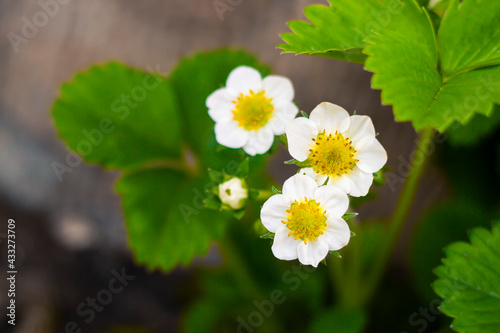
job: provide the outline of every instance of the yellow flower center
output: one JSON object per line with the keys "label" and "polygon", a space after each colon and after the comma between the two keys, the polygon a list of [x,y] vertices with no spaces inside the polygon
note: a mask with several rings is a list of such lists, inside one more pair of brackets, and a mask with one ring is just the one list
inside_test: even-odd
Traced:
{"label": "yellow flower center", "polygon": [[318,236],[323,234],[327,226],[326,221],[325,211],[321,209],[320,204],[313,200],[309,201],[306,197],[304,201],[300,203],[296,200],[287,211],[288,215],[287,221],[282,221],[290,231],[288,236],[293,236],[296,240],[300,238],[306,245],[308,241],[315,241]]}
{"label": "yellow flower center", "polygon": [[352,145],[352,141],[348,138],[344,138],[340,133],[330,134],[326,135],[325,130],[315,139],[312,140],[315,141],[315,146],[309,150],[310,154],[308,158],[314,171],[319,174],[326,175],[331,178],[336,176],[339,177],[352,171],[356,164],[359,160],[355,158],[356,151]]}
{"label": "yellow flower center", "polygon": [[236,101],[233,101],[235,108],[232,112],[234,116],[233,120],[237,121],[239,126],[247,130],[256,130],[266,125],[271,117],[274,110],[274,107],[272,103],[272,98],[267,98],[264,91],[255,94],[251,89],[250,94],[246,95],[240,94]]}

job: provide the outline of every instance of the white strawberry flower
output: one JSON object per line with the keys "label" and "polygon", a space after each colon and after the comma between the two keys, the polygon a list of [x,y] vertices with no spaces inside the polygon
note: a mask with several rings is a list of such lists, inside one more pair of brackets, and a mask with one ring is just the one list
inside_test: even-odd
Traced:
{"label": "white strawberry flower", "polygon": [[317,267],[320,261],[324,259],[330,251],[336,251],[347,245],[350,239],[350,230],[348,225],[342,217],[349,205],[349,200],[345,192],[334,186],[318,186],[312,178],[298,173],[284,182],[282,194],[273,195],[264,204],[261,211],[261,222],[270,232],[275,233],[272,249],[273,254],[280,260],[293,260],[298,258],[302,264]]}
{"label": "white strawberry flower", "polygon": [[297,106],[292,102],[294,97],[294,89],[290,80],[285,77],[273,75],[268,76],[263,79],[258,71],[250,67],[240,66],[233,70],[229,75],[226,82],[226,86],[215,91],[207,98],[206,103],[210,117],[216,122],[215,127],[216,140],[220,144],[230,148],[243,148],[246,153],[252,156],[266,153],[270,148],[274,140],[274,136],[284,134],[288,122],[296,117],[298,110]]}
{"label": "white strawberry flower", "polygon": [[349,116],[346,110],[334,104],[323,102],[312,111],[309,118],[302,117],[292,120],[288,125],[286,131],[289,152],[293,158],[303,163],[306,167],[301,169],[300,173],[310,176],[320,185],[324,184],[328,178],[328,185],[334,185],[340,188],[350,195],[356,197],[363,196],[367,194],[373,181],[373,173],[379,171],[387,161],[387,155],[385,150],[377,139],[374,127],[370,117],[357,115]]}
{"label": "white strawberry flower", "polygon": [[219,185],[219,197],[222,203],[227,205],[236,210],[243,208],[245,202],[248,197],[248,190],[245,181],[239,178],[235,177]]}

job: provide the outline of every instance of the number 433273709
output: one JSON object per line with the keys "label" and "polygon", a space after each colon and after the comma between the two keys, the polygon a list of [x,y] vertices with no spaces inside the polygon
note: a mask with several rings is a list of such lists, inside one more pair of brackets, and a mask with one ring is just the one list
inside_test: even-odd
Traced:
{"label": "number 433273709", "polygon": [[13,270],[14,268],[15,270],[15,260],[16,256],[15,245],[15,221],[9,218],[8,223],[8,232],[7,236],[8,240],[8,256],[7,260],[9,264],[9,269]]}

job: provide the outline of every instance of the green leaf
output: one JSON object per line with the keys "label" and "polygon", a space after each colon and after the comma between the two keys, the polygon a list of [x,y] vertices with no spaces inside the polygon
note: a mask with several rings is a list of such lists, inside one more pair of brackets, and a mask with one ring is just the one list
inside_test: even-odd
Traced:
{"label": "green leaf", "polygon": [[442,132],[448,128],[453,121],[466,122],[476,113],[489,114],[492,107],[492,102],[500,101],[500,67],[496,66],[462,73],[457,73],[443,81],[437,69],[438,63],[437,48],[432,24],[425,10],[419,8],[413,0],[403,0],[404,8],[400,15],[395,15],[389,24],[381,29],[377,35],[371,35],[367,39],[371,45],[365,47],[364,52],[370,56],[364,65],[367,69],[375,73],[372,80],[372,87],[382,90],[382,102],[393,105],[394,117],[399,121],[411,121],[417,131],[427,127],[432,127]]}
{"label": "green leaf", "polygon": [[475,115],[470,122],[462,126],[457,123],[451,126],[446,132],[447,137],[451,145],[456,146],[471,146],[476,144],[483,139],[494,134],[495,130],[500,126],[500,105],[495,105],[490,116],[486,116],[478,114]]}
{"label": "green leaf", "polygon": [[228,149],[222,154],[213,155],[218,145],[215,139],[213,120],[209,117],[207,108],[205,103],[208,96],[216,90],[224,86],[229,73],[235,68],[241,65],[250,66],[260,71],[263,76],[269,75],[269,67],[263,65],[253,56],[243,51],[220,50],[200,53],[181,61],[172,73],[170,79],[179,99],[180,105],[183,111],[184,129],[185,138],[197,157],[201,157],[205,167],[211,167],[218,170],[227,169],[230,162],[240,163],[241,157],[238,150]]}
{"label": "green leaf", "polygon": [[180,158],[181,154],[181,131],[177,100],[169,83],[161,76],[130,68],[120,63],[113,62],[103,65],[98,65],[76,75],[72,81],[63,85],[60,96],[53,105],[52,113],[59,136],[67,143],[70,148],[80,154],[88,163],[97,163],[109,169],[133,169],[148,163]]}
{"label": "green leaf", "polygon": [[387,0],[383,1],[373,0],[329,0],[330,7],[318,5],[307,6],[304,11],[306,17],[311,23],[300,21],[292,21],[287,24],[294,33],[285,33],[280,36],[287,43],[278,45],[284,52],[292,52],[298,54],[315,55],[363,64],[367,56],[361,52],[366,45],[365,38],[370,35],[377,33],[381,26],[390,22],[392,16],[398,14],[401,10],[401,5],[398,0]]}
{"label": "green leaf", "polygon": [[468,0],[464,0],[459,4],[458,0],[452,0],[442,20],[438,34],[438,47],[440,55],[442,69],[446,77],[450,77],[456,73],[481,67],[496,65],[500,65],[500,28],[500,1]]}
{"label": "green leaf", "polygon": [[367,316],[362,310],[338,308],[331,308],[317,315],[312,321],[312,326],[309,332],[314,333],[334,332],[337,333],[361,333],[367,322]]}
{"label": "green leaf", "polygon": [[443,248],[452,242],[458,241],[467,240],[467,231],[480,225],[485,226],[488,216],[482,207],[468,198],[458,198],[442,203],[433,205],[419,220],[408,248],[409,257],[408,261],[411,269],[412,285],[422,301],[428,303],[437,297],[431,287],[431,283],[436,279],[432,271],[441,261]]}
{"label": "green leaf", "polygon": [[155,169],[124,175],[116,185],[116,190],[121,196],[128,234],[129,244],[135,255],[135,260],[151,269],[160,269],[168,271],[180,264],[188,265],[195,256],[205,254],[213,240],[221,236],[225,229],[228,215],[222,212],[210,210],[204,207],[204,186],[209,183],[209,179],[188,179],[183,173],[166,169]]}
{"label": "green leaf", "polygon": [[459,332],[500,332],[500,323],[499,319],[500,305],[500,221],[493,226],[491,233],[483,228],[475,228],[470,234],[470,243],[460,242],[453,243],[445,249],[446,256],[443,260],[443,265],[434,270],[438,278],[434,283],[433,287],[437,294],[444,299],[440,309],[444,313],[454,318],[452,328]]}

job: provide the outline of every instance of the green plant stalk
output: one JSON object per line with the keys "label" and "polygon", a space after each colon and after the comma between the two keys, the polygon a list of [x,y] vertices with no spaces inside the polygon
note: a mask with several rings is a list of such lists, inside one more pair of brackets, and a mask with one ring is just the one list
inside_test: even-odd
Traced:
{"label": "green plant stalk", "polygon": [[[409,215],[415,196],[422,173],[429,155],[429,144],[432,140],[433,128],[428,128],[422,131],[414,156],[411,163],[411,167],[408,173],[408,177],[401,192],[397,203],[389,224],[389,231],[387,237],[386,246],[382,248],[375,260],[373,267],[373,273],[368,277],[367,281],[363,284],[362,293],[360,300],[361,305],[366,305],[373,297],[386,269],[392,257],[401,233]],[[423,157],[417,162],[416,156],[421,153]]]}
{"label": "green plant stalk", "polygon": [[[333,288],[338,301],[343,307],[350,308],[358,308],[360,303],[359,300],[360,296],[359,289],[361,278],[361,269],[360,254],[361,250],[359,241],[356,239],[351,239],[349,246],[343,252],[343,258],[338,258],[332,255],[330,257],[328,268],[332,281],[334,284]],[[357,233],[359,228],[353,223],[351,226],[352,230]]]}
{"label": "green plant stalk", "polygon": [[[232,275],[249,300],[255,300],[260,301],[268,299],[270,295],[264,295],[254,279],[245,259],[241,254],[239,249],[232,240],[230,235],[228,235],[219,241],[220,250],[227,267],[228,267],[227,271]],[[274,314],[265,318],[265,321],[261,328],[262,332],[281,332],[282,330],[281,323],[277,320],[277,316]]]}

